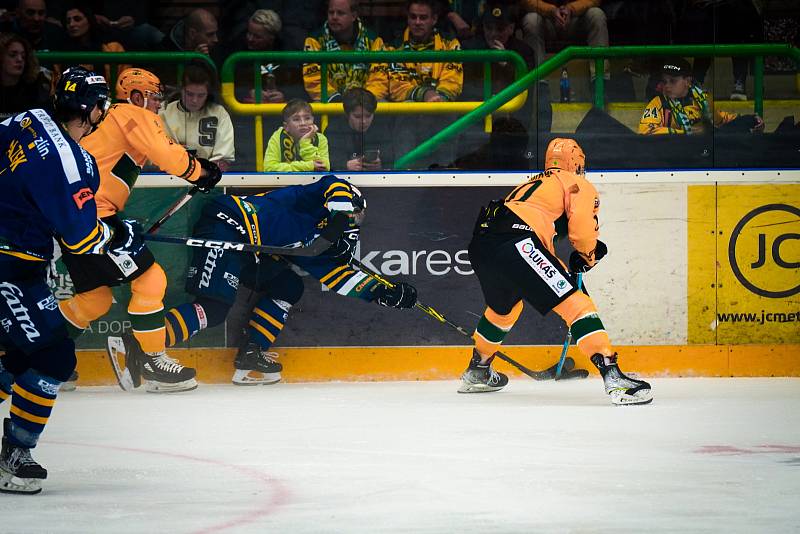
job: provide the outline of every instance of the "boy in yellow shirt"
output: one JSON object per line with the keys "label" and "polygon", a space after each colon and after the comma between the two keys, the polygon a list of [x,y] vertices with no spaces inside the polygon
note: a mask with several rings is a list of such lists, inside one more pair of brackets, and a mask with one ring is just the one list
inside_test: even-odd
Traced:
{"label": "boy in yellow shirt", "polygon": [[330,163],[327,138],[322,134],[314,123],[314,118],[311,107],[307,102],[299,99],[293,99],[288,102],[282,112],[283,126],[273,133],[269,140],[264,159],[263,172],[290,172],[297,171],[314,172],[324,172],[330,170]]}

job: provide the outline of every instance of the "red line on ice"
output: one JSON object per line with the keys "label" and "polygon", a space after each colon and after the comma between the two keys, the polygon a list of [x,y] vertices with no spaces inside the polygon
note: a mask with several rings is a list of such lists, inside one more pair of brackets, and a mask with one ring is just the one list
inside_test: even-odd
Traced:
{"label": "red line on ice", "polygon": [[260,518],[274,513],[278,507],[289,502],[290,492],[283,482],[273,478],[258,470],[242,466],[227,463],[222,461],[185,454],[130,447],[91,444],[74,442],[45,440],[48,443],[61,445],[104,449],[153,455],[208,464],[237,471],[244,476],[261,482],[271,490],[272,495],[266,506],[260,509],[256,509],[241,516],[230,520],[193,531],[193,534],[208,534],[255,522]]}

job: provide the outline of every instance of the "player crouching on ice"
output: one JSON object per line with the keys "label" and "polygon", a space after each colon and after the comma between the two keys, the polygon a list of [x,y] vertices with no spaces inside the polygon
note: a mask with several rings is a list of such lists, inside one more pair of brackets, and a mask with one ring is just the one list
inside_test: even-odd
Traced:
{"label": "player crouching on ice", "polygon": [[349,264],[359,240],[359,230],[366,213],[366,202],[359,190],[348,182],[333,175],[327,175],[312,184],[285,187],[265,193],[245,196],[224,195],[213,198],[205,207],[191,234],[197,238],[242,242],[255,245],[285,247],[306,245],[325,233],[324,229],[339,226],[333,219],[346,217],[345,231],[329,238],[335,244],[317,256],[276,256],[225,250],[194,249],[188,272],[185,290],[196,299],[171,309],[166,314],[167,347],[183,342],[204,329],[221,324],[229,313],[240,284],[257,293],[259,299],[251,313],[245,338],[236,355],[232,382],[237,385],[273,384],[281,380],[282,365],[276,361],[277,354],[269,351],[286,323],[291,307],[300,300],[304,290],[303,280],[292,268],[291,263],[305,271],[336,293],[399,309],[413,307],[416,302],[416,289],[408,283],[400,283],[391,289]]}
{"label": "player crouching on ice", "polygon": [[[491,202],[479,215],[468,251],[471,264],[479,280],[488,307],[478,324],[474,337],[475,346],[469,366],[462,376],[461,393],[496,391],[508,384],[507,376],[492,369],[491,365],[494,355],[522,312],[524,298],[543,315],[552,309],[568,324],[581,352],[588,356],[603,377],[606,392],[614,404],[645,404],[653,401],[649,383],[626,376],[619,368],[616,354],[591,298],[577,287],[574,274],[589,271],[607,252],[606,244],[598,240],[599,197],[596,189],[585,177],[585,155],[575,140],[556,138],[548,146],[545,158],[545,172],[518,186],[504,200]],[[555,253],[554,241],[559,227],[564,226],[574,250],[569,259],[570,273]]]}

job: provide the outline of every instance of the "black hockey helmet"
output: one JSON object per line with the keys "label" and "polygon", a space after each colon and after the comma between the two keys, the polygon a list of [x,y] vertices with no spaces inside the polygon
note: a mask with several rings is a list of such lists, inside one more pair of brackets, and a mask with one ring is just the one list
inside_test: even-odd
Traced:
{"label": "black hockey helmet", "polygon": [[96,104],[105,113],[110,106],[109,89],[104,77],[81,67],[71,67],[63,72],[56,85],[53,104],[56,114],[62,117],[71,116],[78,116],[89,122],[90,114]]}

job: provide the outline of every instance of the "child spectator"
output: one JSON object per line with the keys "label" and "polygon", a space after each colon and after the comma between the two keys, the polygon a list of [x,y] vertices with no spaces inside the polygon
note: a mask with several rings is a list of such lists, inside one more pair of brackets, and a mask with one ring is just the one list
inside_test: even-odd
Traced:
{"label": "child spectator", "polygon": [[330,170],[330,164],[327,138],[322,134],[314,123],[314,118],[311,107],[307,102],[299,99],[293,99],[288,102],[282,112],[283,126],[274,132],[269,140],[267,149],[265,153],[263,171],[268,172],[316,171],[321,172]]}
{"label": "child spectator", "polygon": [[335,171],[345,170],[354,171],[373,171],[391,167],[393,160],[393,144],[389,128],[384,122],[385,117],[376,117],[375,112],[378,102],[373,94],[362,88],[352,88],[345,92],[342,99],[345,115],[332,120],[326,132],[329,137],[335,140],[331,149],[331,168]]}
{"label": "child spectator", "polygon": [[167,133],[197,157],[207,159],[217,164],[222,172],[226,171],[235,158],[234,131],[231,119],[226,109],[213,101],[214,77],[204,65],[190,64],[185,68],[182,81],[181,98],[169,104],[159,113],[164,123]]}
{"label": "child spectator", "polygon": [[47,107],[49,103],[48,92],[48,82],[40,72],[38,62],[27,40],[15,34],[0,34],[0,116],[4,117],[38,107]]}
{"label": "child spectator", "polygon": [[740,117],[735,114],[716,110],[709,94],[693,81],[690,63],[682,58],[673,58],[665,61],[662,67],[662,94],[653,98],[644,110],[639,126],[639,133],[644,135],[709,133],[712,128],[726,126],[726,130],[748,130],[753,133],[763,131],[764,123],[758,115],[749,115]]}

